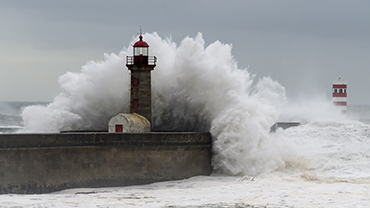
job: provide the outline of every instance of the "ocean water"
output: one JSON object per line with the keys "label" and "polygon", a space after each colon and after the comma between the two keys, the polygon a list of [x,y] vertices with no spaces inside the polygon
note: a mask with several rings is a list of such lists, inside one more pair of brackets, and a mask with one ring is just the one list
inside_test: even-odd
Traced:
{"label": "ocean water", "polygon": [[[201,34],[193,38],[187,37],[178,45],[169,38],[163,39],[155,33],[144,35],[144,40],[150,44],[150,53],[158,58],[157,66],[152,73],[154,128],[163,130],[210,131],[213,138],[213,154],[212,164],[215,172],[210,176],[201,176],[183,180],[154,183],[148,185],[93,189],[87,188],[66,190],[54,193],[38,195],[0,195],[0,207],[192,207],[370,207],[370,129],[369,122],[370,106],[348,106],[348,116],[343,116],[334,108],[329,100],[319,97],[315,99],[293,101],[286,98],[284,87],[270,77],[265,77],[257,80],[247,69],[239,68],[231,53],[231,46],[217,41],[206,47]],[[46,132],[57,132],[65,130],[98,130],[107,129],[108,120],[119,112],[128,112],[129,73],[125,66],[125,56],[131,54],[131,48],[125,48],[118,54],[105,54],[102,61],[92,61],[83,66],[80,73],[67,73],[61,76],[58,81],[62,90],[51,103],[18,104],[8,103],[2,105],[0,126],[22,127],[16,130],[21,133]],[[270,133],[270,127],[277,121],[300,121],[302,125]]]}
{"label": "ocean water", "polygon": [[314,207],[370,207],[370,126],[361,122],[352,120],[321,120],[311,122],[303,125],[286,129],[280,129],[275,133],[270,134],[271,139],[286,143],[285,150],[291,156],[285,160],[285,166],[275,170],[252,176],[242,174],[235,176],[228,174],[219,174],[215,173],[211,176],[201,176],[183,180],[154,183],[149,185],[94,189],[90,188],[72,189],[54,193],[37,195],[0,195],[0,207],[136,207],[220,207]]}

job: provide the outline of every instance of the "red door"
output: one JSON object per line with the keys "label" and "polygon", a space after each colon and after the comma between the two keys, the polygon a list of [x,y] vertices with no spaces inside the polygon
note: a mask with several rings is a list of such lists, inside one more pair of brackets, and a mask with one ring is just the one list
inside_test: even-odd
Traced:
{"label": "red door", "polygon": [[117,124],[115,125],[116,129],[115,127],[115,132],[123,132],[123,125]]}

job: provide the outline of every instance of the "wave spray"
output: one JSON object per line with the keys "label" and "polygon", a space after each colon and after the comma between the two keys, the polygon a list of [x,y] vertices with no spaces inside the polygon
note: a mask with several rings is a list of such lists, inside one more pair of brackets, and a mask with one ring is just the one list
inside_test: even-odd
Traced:
{"label": "wave spray", "polygon": [[[187,37],[178,45],[169,38],[162,39],[157,33],[143,35],[145,39],[150,45],[150,54],[158,57],[157,66],[152,73],[152,83],[153,129],[159,131],[210,131],[213,138],[213,166],[215,170],[223,173],[235,175],[242,174],[255,175],[285,167],[284,156],[278,143],[269,136],[270,128],[279,117],[279,110],[285,102],[285,88],[268,76],[255,81],[255,77],[246,69],[238,68],[237,63],[231,53],[232,46],[218,41],[206,46],[202,34],[198,34],[195,38]],[[125,66],[126,56],[133,54],[130,48],[125,48],[118,54],[104,54],[104,61],[91,61],[84,65],[79,73],[69,72],[59,77],[60,92],[48,106],[30,106],[25,108],[21,114],[25,125],[24,132],[56,132],[72,130],[106,130],[110,118],[120,112],[129,112],[129,71]]]}

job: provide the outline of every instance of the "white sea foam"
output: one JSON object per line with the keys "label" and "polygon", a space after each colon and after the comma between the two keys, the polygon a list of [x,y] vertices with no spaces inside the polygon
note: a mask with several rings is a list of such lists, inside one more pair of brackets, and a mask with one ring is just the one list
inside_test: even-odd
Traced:
{"label": "white sea foam", "polygon": [[76,207],[80,208],[89,207],[119,207],[136,208],[140,207],[163,208],[266,208],[279,208],[294,207],[315,208],[319,207],[332,208],[342,207],[345,208],[368,208],[370,204],[370,191],[367,184],[342,183],[320,183],[313,181],[307,181],[297,178],[282,177],[278,175],[257,177],[252,180],[245,180],[241,177],[215,176],[203,177],[196,177],[184,180],[156,183],[147,185],[111,188],[106,188],[94,189],[90,188],[78,189],[72,189],[50,194],[34,195],[0,195],[0,207],[23,207],[27,208],[38,207]]}
{"label": "white sea foam", "polygon": [[370,126],[357,121],[343,120],[320,120],[297,127],[278,131],[275,136],[280,138],[289,139],[294,147],[293,149],[298,153],[295,158],[291,158],[294,171],[301,171],[302,176],[308,180],[316,180],[328,182],[337,182],[370,183],[370,163],[368,159],[370,156]]}

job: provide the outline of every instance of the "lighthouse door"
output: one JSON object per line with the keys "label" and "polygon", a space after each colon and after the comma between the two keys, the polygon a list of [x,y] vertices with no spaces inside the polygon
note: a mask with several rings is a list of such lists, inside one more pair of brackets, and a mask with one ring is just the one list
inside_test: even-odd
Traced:
{"label": "lighthouse door", "polygon": [[123,125],[121,124],[116,124],[115,127],[115,132],[123,132]]}

